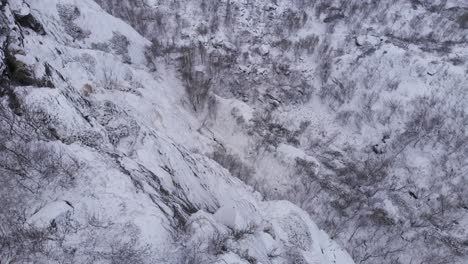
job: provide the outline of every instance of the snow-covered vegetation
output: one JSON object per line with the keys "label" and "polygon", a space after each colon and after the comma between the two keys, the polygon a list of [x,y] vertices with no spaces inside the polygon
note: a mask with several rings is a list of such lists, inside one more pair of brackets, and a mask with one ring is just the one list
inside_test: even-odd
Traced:
{"label": "snow-covered vegetation", "polygon": [[0,263],[303,263],[462,264],[468,261],[468,18],[468,3],[462,0],[377,1],[369,0],[170,0],[0,0],[0,205]]}
{"label": "snow-covered vegetation", "polygon": [[60,0],[32,1],[2,1],[1,12],[2,28],[0,130],[0,191],[2,199],[0,206],[0,263],[288,263],[292,262],[323,263],[353,263],[350,256],[317,227],[308,214],[290,202],[264,200],[260,194],[233,176],[225,169],[201,152],[211,139],[202,139],[198,131],[200,120],[194,114],[182,82],[170,65],[155,72],[147,63],[146,49],[152,44],[124,22],[108,14],[92,1],[68,1]]}

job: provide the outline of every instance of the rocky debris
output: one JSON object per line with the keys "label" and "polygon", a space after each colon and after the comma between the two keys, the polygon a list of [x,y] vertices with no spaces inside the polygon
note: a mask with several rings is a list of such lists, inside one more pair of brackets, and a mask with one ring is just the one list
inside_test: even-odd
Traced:
{"label": "rocky debris", "polygon": [[15,19],[17,23],[23,27],[28,28],[29,28],[35,32],[40,35],[46,35],[44,28],[40,22],[29,12],[25,14],[24,12],[20,12],[18,13],[14,13]]}
{"label": "rocky debris", "polygon": [[10,53],[12,51],[7,51],[5,58],[5,63],[8,74],[12,83],[18,85],[24,86],[28,86],[45,87],[54,88],[54,85],[51,80],[51,76],[47,76],[37,77],[32,67],[18,60],[15,55]]}

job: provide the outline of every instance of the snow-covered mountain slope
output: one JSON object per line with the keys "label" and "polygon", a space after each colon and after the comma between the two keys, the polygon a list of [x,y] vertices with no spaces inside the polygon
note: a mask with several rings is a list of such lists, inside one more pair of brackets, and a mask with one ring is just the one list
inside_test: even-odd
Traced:
{"label": "snow-covered mountain slope", "polygon": [[[123,21],[108,14],[92,0],[7,0],[0,3],[1,34],[0,139],[1,202],[0,207],[0,263],[7,263],[331,263],[354,263],[350,256],[316,226],[307,213],[292,203],[284,201],[265,201],[259,194],[204,154],[212,150],[213,138],[206,136],[205,120],[192,111],[192,104],[173,66],[157,67],[157,72],[147,66],[146,47],[152,44]],[[245,107],[244,115],[248,115],[248,106],[236,101],[226,101],[227,105]]]}
{"label": "snow-covered mountain slope", "polygon": [[[466,263],[468,256],[468,141],[467,58],[468,6],[466,1],[449,0],[395,1],[354,0],[278,1],[207,0],[144,1],[96,0],[109,12],[125,20],[153,43],[147,51],[148,65],[158,70],[165,64],[174,65],[186,89],[190,106],[202,122],[199,140],[208,143],[194,146],[270,199],[287,199],[305,209],[317,223],[350,252],[356,263]],[[184,143],[184,138],[174,139]]]}

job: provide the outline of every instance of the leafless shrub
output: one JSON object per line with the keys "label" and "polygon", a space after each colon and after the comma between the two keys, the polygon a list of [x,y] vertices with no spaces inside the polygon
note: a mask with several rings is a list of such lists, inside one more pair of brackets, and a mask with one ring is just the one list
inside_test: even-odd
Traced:
{"label": "leafless shrub", "polygon": [[153,39],[151,43],[151,45],[147,46],[144,53],[146,61],[151,70],[156,71],[156,59],[165,55],[166,54],[170,53],[170,51],[166,50],[166,48],[159,40],[155,39]]}
{"label": "leafless shrub", "polygon": [[321,1],[315,5],[315,14],[316,18],[319,18],[321,14],[325,13],[329,8],[332,8],[332,3],[330,3],[325,1]]}
{"label": "leafless shrub", "polygon": [[230,238],[228,234],[224,234],[219,232],[216,232],[209,238],[208,243],[207,252],[215,256],[221,255],[222,254],[227,251],[227,243]]}
{"label": "leafless shrub", "polygon": [[210,30],[211,34],[215,34],[218,30],[220,25],[219,17],[218,15],[219,3],[217,2],[211,2],[212,4],[212,9],[210,25]]}
{"label": "leafless shrub", "polygon": [[298,30],[304,26],[308,19],[308,14],[304,11],[294,11],[290,9],[288,9],[282,14],[284,23],[286,24],[286,27],[290,33],[294,32]]}
{"label": "leafless shrub", "polygon": [[388,214],[384,209],[380,208],[376,208],[376,209],[372,211],[369,217],[377,224],[380,225],[394,225],[395,223],[395,222]]}
{"label": "leafless shrub", "polygon": [[210,71],[210,74],[214,77],[218,76],[221,71],[224,70],[228,70],[233,67],[232,66],[236,64],[236,61],[238,56],[238,52],[237,50],[227,49],[228,48],[222,50],[218,49],[211,51],[208,55],[208,67]]}
{"label": "leafless shrub", "polygon": [[121,55],[124,63],[130,63],[131,59],[128,54],[128,48],[130,44],[130,43],[126,36],[124,35],[119,32],[113,32],[113,36],[110,40],[110,47],[114,50],[117,55]]}
{"label": "leafless shrub", "polygon": [[[285,38],[282,39],[278,41],[276,41],[272,43],[272,47],[278,48],[282,51],[284,52],[288,51],[291,47],[292,45],[293,47],[293,42]],[[258,50],[257,48],[257,53],[261,53]]]}
{"label": "leafless shrub", "polygon": [[227,28],[228,28],[234,23],[233,21],[235,17],[233,14],[233,9],[232,7],[233,3],[229,0],[228,1],[226,4],[226,7],[224,23]]}
{"label": "leafless shrub", "polygon": [[258,228],[258,226],[254,223],[249,223],[249,224],[239,229],[234,228],[234,229],[231,230],[231,234],[230,234],[233,238],[234,240],[238,241],[244,238],[248,235],[253,235],[256,231]]}
{"label": "leafless shrub", "polygon": [[203,23],[201,23],[201,24],[197,26],[196,30],[198,34],[203,35],[207,35],[209,33],[209,29],[207,25]]}
{"label": "leafless shrub", "polygon": [[[49,254],[47,244],[48,240],[52,238],[52,236],[49,230],[40,230],[33,227],[25,226],[25,219],[14,219],[20,216],[15,212],[10,211],[8,214],[8,219],[1,219],[3,224],[0,224],[0,258],[8,263],[21,263],[33,261],[41,258]],[[7,213],[0,211],[0,213]]]}
{"label": "leafless shrub", "polygon": [[344,126],[348,125],[350,121],[350,118],[354,115],[354,111],[350,110],[342,110],[344,111],[339,111],[336,115],[335,119],[339,122],[338,123]]}
{"label": "leafless shrub", "polygon": [[393,91],[397,90],[401,82],[402,81],[395,79],[391,79],[393,80],[387,80],[387,86],[386,90],[389,91]]}
{"label": "leafless shrub", "polygon": [[324,56],[323,60],[319,63],[318,68],[318,74],[323,85],[326,85],[331,75],[332,71],[332,65],[331,58],[327,57]]}
{"label": "leafless shrub", "polygon": [[73,158],[60,152],[60,150],[42,143],[29,144],[27,143],[16,142],[15,150],[7,145],[1,145],[0,162],[0,169],[4,174],[5,177],[11,177],[22,187],[33,193],[37,193],[42,188],[52,182],[56,182],[59,186],[68,187],[73,183],[76,174],[80,167],[79,163]]}
{"label": "leafless shrub", "polygon": [[258,263],[258,260],[253,256],[251,254],[248,249],[245,250],[241,252],[238,252],[238,254],[242,259],[246,260],[249,264],[253,264]]}
{"label": "leafless shrub", "polygon": [[297,42],[294,44],[295,54],[297,53],[298,54],[303,53],[301,52],[306,51],[307,54],[312,54],[315,50],[319,42],[319,37],[315,35],[309,35],[308,37],[302,38]]}
{"label": "leafless shrub", "polygon": [[283,257],[286,259],[286,263],[299,264],[304,264],[308,263],[308,262],[301,252],[296,248],[291,248],[288,250],[286,250]]}
{"label": "leafless shrub", "polygon": [[320,89],[319,95],[322,100],[326,100],[331,108],[335,110],[342,105],[350,101],[354,95],[354,93],[356,90],[356,84],[352,81],[345,83],[337,79],[333,79],[333,84],[326,85],[322,86],[321,91]]}
{"label": "leafless shrub", "polygon": [[64,25],[66,33],[70,35],[75,40],[80,40],[86,38],[91,34],[89,31],[81,29],[81,28],[73,22],[81,15],[80,10],[76,6],[69,4],[57,4],[56,6],[59,16],[61,20]]}
{"label": "leafless shrub", "polygon": [[126,36],[122,34],[119,32],[113,32],[113,35],[109,42],[110,42],[110,47],[115,50],[116,54],[121,55],[128,54],[128,47],[130,43]]}
{"label": "leafless shrub", "polygon": [[155,21],[155,32],[159,35],[165,35],[167,34],[167,30],[168,24],[167,26],[168,19],[165,13],[159,10],[155,11],[157,12],[152,12],[151,15],[152,20]]}
{"label": "leafless shrub", "polygon": [[94,57],[87,53],[84,53],[79,56],[75,57],[74,59],[81,64],[81,66],[85,69],[88,74],[93,75],[95,74],[96,70],[96,60]]}
{"label": "leafless shrub", "polygon": [[177,254],[179,263],[196,264],[210,263],[215,260],[216,256],[223,254],[227,251],[227,243],[230,238],[228,234],[221,233],[217,231],[210,236],[205,238],[201,238],[183,244]]}
{"label": "leafless shrub", "polygon": [[36,192],[43,186],[55,181],[59,181],[59,185],[68,186],[72,183],[77,172],[80,166],[77,160],[65,153],[58,147],[41,140],[41,135],[44,136],[43,140],[48,138],[50,129],[46,127],[48,123],[42,123],[41,112],[36,113],[24,111],[23,117],[19,117],[12,113],[2,106],[0,108],[0,122],[6,125],[4,130],[0,139],[0,169],[4,174],[5,177],[11,177],[21,186],[32,192]]}
{"label": "leafless shrub", "polygon": [[80,262],[92,263],[99,262],[119,264],[130,263],[135,263],[140,264],[152,262],[151,249],[150,244],[141,244],[139,239],[141,232],[139,228],[134,224],[130,222],[122,224],[118,224],[108,220],[103,219],[93,214],[88,216],[87,222],[79,223],[74,233],[79,232],[84,237],[84,241],[78,243],[76,247],[72,249],[63,248],[64,252],[68,253],[71,251],[71,258],[75,258],[75,261],[80,260]]}
{"label": "leafless shrub", "polygon": [[42,229],[27,224],[29,203],[31,199],[36,199],[52,188],[68,188],[73,186],[75,178],[82,166],[77,160],[62,149],[60,143],[55,144],[45,141],[50,139],[46,125],[49,125],[42,120],[48,116],[36,115],[30,108],[28,112],[20,104],[18,111],[23,114],[19,116],[0,103],[0,172],[2,176],[0,180],[0,192],[2,196],[2,202],[0,206],[0,258],[9,262],[28,262],[49,257],[50,251],[49,242],[59,243],[60,237],[53,226]]}
{"label": "leafless shrub", "polygon": [[440,111],[435,111],[434,107],[437,103],[436,98],[421,97],[414,100],[413,105],[414,109],[411,116],[407,122],[405,132],[401,135],[402,139],[401,141],[409,141],[414,142],[415,145],[426,139],[430,139],[434,132],[439,130],[445,124],[445,119]]}
{"label": "leafless shrub", "polygon": [[117,240],[113,241],[110,245],[110,250],[111,251],[99,254],[105,259],[109,260],[113,264],[125,264],[129,263],[142,264],[147,260],[149,252],[149,247],[147,246],[140,247],[136,246],[137,242],[137,237],[132,237],[129,241]]}
{"label": "leafless shrub", "polygon": [[104,52],[108,52],[110,51],[110,47],[109,47],[108,43],[91,43],[91,48],[95,50],[99,50]]}
{"label": "leafless shrub", "polygon": [[85,84],[82,88],[82,92],[84,96],[88,97],[89,96],[93,93],[94,93],[94,88],[89,84]]}
{"label": "leafless shrub", "polygon": [[111,90],[116,90],[118,87],[118,80],[116,75],[111,66],[107,65],[109,66],[105,66],[102,71],[103,77],[101,83],[101,84],[104,89]]}
{"label": "leafless shrub", "polygon": [[255,170],[248,165],[244,163],[238,155],[230,153],[226,150],[222,148],[218,148],[212,155],[212,158],[222,166],[228,170],[232,175],[238,178],[247,183],[250,181],[253,175],[254,171]]}
{"label": "leafless shrub", "polygon": [[403,109],[401,102],[394,100],[391,99],[383,102],[384,106],[383,110],[378,112],[377,115],[377,119],[382,125],[386,125],[390,123],[392,119],[396,118],[398,115],[402,113],[402,109]]}
{"label": "leafless shrub", "polygon": [[182,49],[182,55],[180,59],[180,69],[183,81],[184,81],[187,93],[194,109],[196,111],[200,110],[203,107],[208,95],[211,85],[212,79],[209,72],[207,70],[203,70],[201,64],[198,68],[195,60],[195,56],[197,51],[197,47],[187,47]]}
{"label": "leafless shrub", "polygon": [[207,259],[207,257],[202,247],[202,241],[198,241],[196,244],[192,244],[188,246],[183,247],[179,254],[179,257],[181,262],[179,263],[196,264],[201,264],[206,263]]}
{"label": "leafless shrub", "polygon": [[372,109],[374,105],[379,99],[379,95],[376,91],[368,93],[363,94],[361,101],[362,103],[362,114],[367,120],[367,122],[371,122],[373,121],[374,113],[373,109]]}

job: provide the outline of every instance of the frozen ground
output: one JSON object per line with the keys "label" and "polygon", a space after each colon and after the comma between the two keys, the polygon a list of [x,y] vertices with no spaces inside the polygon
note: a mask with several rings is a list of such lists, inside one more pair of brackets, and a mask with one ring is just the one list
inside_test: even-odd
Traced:
{"label": "frozen ground", "polygon": [[[263,199],[261,194],[235,177],[205,154],[213,150],[213,140],[203,118],[193,112],[184,87],[173,65],[158,66],[156,73],[148,66],[144,51],[152,43],[123,21],[108,14],[94,1],[50,0],[32,1],[10,0],[1,2],[2,35],[2,61],[0,165],[2,180],[0,190],[4,203],[0,207],[0,260],[10,263],[354,263],[350,256],[313,222],[307,213],[290,202]],[[245,120],[253,119],[250,107],[240,101],[218,98],[226,104],[226,111],[235,106]],[[302,151],[285,146],[285,160],[295,155],[306,156]]]}

